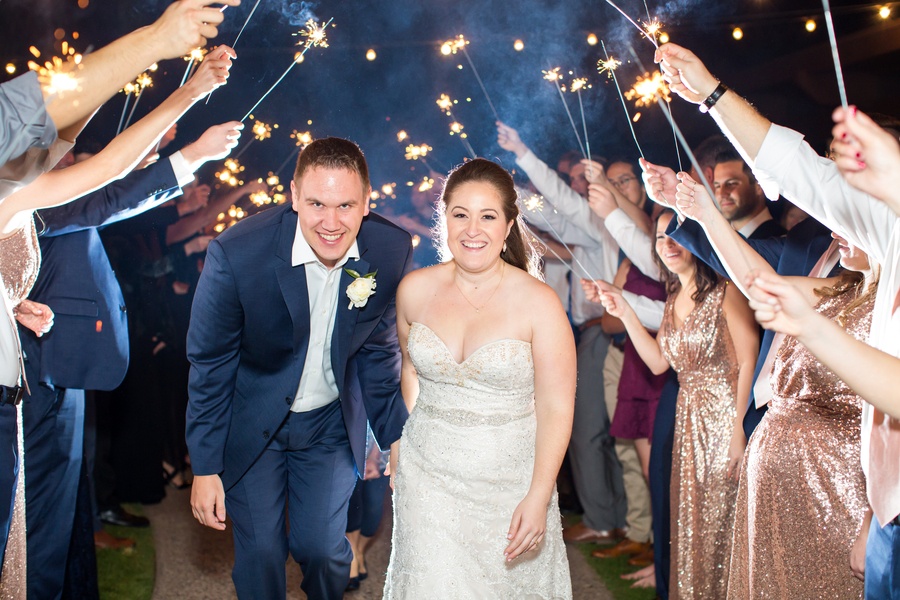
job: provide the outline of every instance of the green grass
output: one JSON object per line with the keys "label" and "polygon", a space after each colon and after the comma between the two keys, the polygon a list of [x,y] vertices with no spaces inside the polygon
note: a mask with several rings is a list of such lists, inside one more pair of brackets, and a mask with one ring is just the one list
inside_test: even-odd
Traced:
{"label": "green grass", "polygon": [[[621,579],[621,575],[637,571],[640,567],[635,567],[628,564],[629,557],[621,557],[601,559],[594,558],[591,554],[593,550],[603,547],[601,544],[583,543],[578,545],[579,550],[585,557],[588,563],[600,577],[606,587],[617,600],[654,600],[656,596],[656,590],[652,588],[631,588],[633,581]],[[564,516],[564,526],[570,526],[576,524],[581,519],[573,515]]]}
{"label": "green grass", "polygon": [[[155,573],[155,551],[152,534],[152,528],[139,528],[117,527],[106,525],[105,529],[114,536],[131,538],[136,541],[136,547],[124,551],[107,549],[97,550],[98,581],[101,600],[149,600],[152,595]],[[134,514],[143,514],[139,505],[127,505],[125,509]]]}

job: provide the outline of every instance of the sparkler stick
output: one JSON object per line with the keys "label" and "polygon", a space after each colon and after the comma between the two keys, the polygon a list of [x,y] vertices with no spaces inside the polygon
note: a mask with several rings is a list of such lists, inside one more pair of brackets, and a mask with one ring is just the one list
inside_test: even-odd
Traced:
{"label": "sparkler stick", "polygon": [[477,70],[467,51],[466,47],[469,42],[465,39],[463,35],[459,35],[455,40],[451,40],[443,44],[441,49],[442,53],[447,54],[451,53],[456,54],[458,50],[462,51],[482,91],[485,98],[488,103],[496,121],[500,121],[500,118]]}
{"label": "sparkler stick", "polygon": [[559,83],[560,76],[559,71],[559,67],[558,67],[548,71],[543,71],[545,79],[554,83],[558,91],[567,115],[569,119],[579,145],[582,155],[586,158],[587,154],[569,108]]}
{"label": "sparkler stick", "polygon": [[[260,2],[260,0],[257,0],[247,17],[233,43],[231,46],[233,50],[236,47],[237,43],[244,31],[252,17]],[[203,104],[208,104],[215,90],[209,94],[208,94]],[[220,12],[224,12],[225,8],[227,8],[227,5],[223,6]]]}
{"label": "sparkler stick", "polygon": [[588,79],[585,78],[577,78],[571,83],[570,90],[576,92],[578,99],[583,128],[586,154],[588,160],[592,160],[588,136],[585,113],[582,98],[581,92]]}
{"label": "sparkler stick", "polygon": [[643,2],[647,16],[648,20],[648,22],[652,21],[652,17],[651,17],[648,5],[646,0],[643,0]]}
{"label": "sparkler stick", "polygon": [[452,113],[451,108],[454,102],[447,94],[441,94],[436,103],[443,112],[449,117],[454,120],[450,125],[451,135],[457,134],[463,146],[469,154],[471,158],[476,158],[477,154],[467,140],[467,135],[462,133],[464,126],[456,120]]}
{"label": "sparkler stick", "polygon": [[305,31],[299,33],[307,38],[302,52],[297,57],[292,60],[291,64],[269,89],[265,93],[244,116],[240,122],[244,122],[286,76],[305,54],[311,46],[315,46],[328,47],[325,35],[326,29],[334,19],[330,18],[321,28],[311,19],[307,22]]}
{"label": "sparkler stick", "polygon": [[133,87],[131,83],[128,83],[125,88],[126,95],[121,116],[117,128],[117,135],[122,132],[125,117],[128,107],[130,101],[131,91],[130,86]]}
{"label": "sparkler stick", "polygon": [[296,156],[303,147],[299,146],[294,149],[275,171],[275,174],[280,174],[281,172]]}
{"label": "sparkler stick", "polygon": [[836,39],[829,0],[822,0],[825,18],[837,81],[842,107],[846,110],[848,107],[848,103],[840,59],[839,57]]}
{"label": "sparkler stick", "polygon": [[630,17],[620,8],[611,0],[606,0],[606,2],[620,13],[624,17],[645,37],[653,44],[655,48],[658,48],[658,44],[654,37],[648,34],[649,33]]}
{"label": "sparkler stick", "polygon": [[278,176],[282,170],[289,164],[299,152],[314,140],[310,131],[302,132],[295,130],[290,137],[296,140],[296,147],[273,173]]}
{"label": "sparkler stick", "polygon": [[631,133],[641,158],[644,158],[644,154],[637,138],[633,123],[626,104],[625,99],[615,73],[616,69],[622,62],[610,58],[605,47],[605,43],[601,40],[601,46],[604,52],[606,58],[605,62],[601,62],[599,66],[601,72],[606,71],[613,80],[622,104]]}

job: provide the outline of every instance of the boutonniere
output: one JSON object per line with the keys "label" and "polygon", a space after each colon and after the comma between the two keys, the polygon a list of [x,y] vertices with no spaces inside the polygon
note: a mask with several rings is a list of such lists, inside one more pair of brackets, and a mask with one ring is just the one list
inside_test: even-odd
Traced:
{"label": "boutonniere", "polygon": [[347,297],[351,300],[348,309],[357,308],[363,308],[367,303],[369,297],[375,293],[376,283],[375,277],[378,270],[362,275],[351,269],[344,269],[345,272],[355,279],[348,287],[346,291]]}

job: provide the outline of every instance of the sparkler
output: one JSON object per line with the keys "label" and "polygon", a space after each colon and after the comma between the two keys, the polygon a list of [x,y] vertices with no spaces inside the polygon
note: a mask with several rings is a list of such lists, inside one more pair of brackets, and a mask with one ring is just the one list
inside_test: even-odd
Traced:
{"label": "sparkler", "polygon": [[492,102],[480,76],[466,48],[469,43],[461,33],[454,40],[450,40],[444,43],[441,48],[441,53],[445,55],[452,54],[456,55],[457,51],[461,50],[467,61],[484,95],[497,122],[501,120]]}
{"label": "sparkler", "polygon": [[[649,83],[645,82],[639,90],[637,83],[632,90],[636,95],[642,96],[643,93],[652,91],[654,100],[658,103],[659,98],[662,97],[666,103],[671,101],[668,88],[662,79],[661,74],[657,71],[651,79]],[[673,125],[672,130],[674,143],[679,170],[683,170],[682,160],[675,126]],[[636,62],[643,71],[644,65],[632,46],[629,44],[629,50]],[[650,105],[646,101],[643,105]],[[637,108],[642,105],[636,103]],[[640,77],[637,82],[641,83]]]}
{"label": "sparkler", "polygon": [[187,56],[183,57],[188,63],[184,74],[179,86],[179,88],[183,86],[193,72],[194,65],[201,63],[208,52],[209,51],[204,48],[199,47],[192,50]]}
{"label": "sparkler", "polygon": [[244,171],[245,167],[235,158],[227,158],[224,162],[222,170],[215,173],[215,177],[220,181],[232,187],[236,187],[243,184],[244,182],[238,178],[238,174]]}
{"label": "sparkler", "polygon": [[[245,29],[250,21],[258,6],[261,0],[257,0],[247,17],[233,43],[231,46],[232,49],[236,48],[238,42]],[[208,94],[205,100],[204,104],[208,104],[215,90],[214,90]],[[222,13],[226,7],[227,6],[222,6]]]}
{"label": "sparkler", "polygon": [[587,158],[588,155],[583,144],[577,128],[567,103],[560,84],[560,80],[562,77],[560,73],[560,67],[549,70],[543,70],[544,78],[545,79],[554,83],[559,93],[560,97],[577,139],[579,148],[584,158]]}
{"label": "sparkler", "polygon": [[587,85],[587,78],[575,78],[570,85],[570,92],[578,93],[577,94],[582,121],[587,159],[592,161],[585,115],[582,98],[581,91]]}
{"label": "sparkler", "polygon": [[[134,115],[136,108],[144,90],[145,89],[152,86],[152,79],[146,72],[139,75],[134,83],[134,88],[135,92],[133,104],[127,118],[124,123],[121,129],[127,129]],[[127,104],[127,95],[126,97],[126,106]]]}
{"label": "sparkler", "polygon": [[601,39],[601,44],[606,60],[598,62],[598,69],[601,73],[605,71],[614,81],[615,86],[621,101],[629,126],[631,133],[641,158],[644,158],[644,154],[638,140],[627,106],[626,102],[614,71],[621,65],[621,62],[609,56],[604,43]]}
{"label": "sparkler", "polygon": [[[478,156],[467,139],[467,134],[463,133],[464,126],[453,116],[451,108],[455,102],[446,94],[441,94],[436,103],[439,107],[449,118],[454,119],[450,126],[450,135],[458,135],[461,142],[466,150],[473,159]],[[430,166],[429,169],[434,170]],[[450,42],[444,43],[449,44]]]}
{"label": "sparkler", "polygon": [[310,131],[301,132],[294,130],[290,137],[295,140],[295,148],[274,172],[275,174],[279,174],[287,165],[299,152],[313,141],[313,137]]}
{"label": "sparkler", "polygon": [[291,64],[268,90],[263,95],[245,115],[241,120],[241,123],[248,118],[251,114],[279,84],[283,80],[296,64],[301,62],[306,52],[313,46],[327,48],[326,29],[334,19],[330,18],[324,26],[320,26],[312,19],[308,20],[304,29],[294,36],[299,35],[306,38],[305,41],[300,41],[297,45],[303,45],[303,50],[292,60]]}
{"label": "sparkler", "polygon": [[[255,141],[264,141],[267,139],[271,138],[272,126],[259,120],[255,120],[251,130],[253,136],[249,141],[234,157],[235,159],[240,158]],[[278,128],[277,123],[273,127]]]}
{"label": "sparkler", "polygon": [[[30,60],[27,64],[29,69],[36,72],[41,86],[49,95],[54,95],[68,91],[78,90],[79,85],[77,80],[70,71],[80,66],[83,56],[65,41],[62,42],[62,57],[53,56],[42,65]],[[32,45],[31,50],[36,59],[40,57],[40,52]]]}
{"label": "sparkler", "polygon": [[[540,215],[550,232],[556,239],[571,255],[576,264],[582,271],[583,275],[592,280],[594,279],[589,272],[577,258],[571,248],[565,243],[560,235],[543,213],[544,204],[542,196],[527,191],[517,186],[516,189],[523,207],[530,213]],[[575,272],[570,265],[548,246],[546,246],[573,274],[580,278],[582,276]]]}
{"label": "sparkler", "polygon": [[[655,35],[650,34],[648,29],[646,29],[640,25],[629,16],[611,0],[606,0],[606,2],[616,10],[624,17],[645,37],[653,44],[655,48],[658,48],[658,44],[655,38]],[[659,27],[655,30],[658,31]],[[647,27],[649,27],[648,23]]]}
{"label": "sparkler", "polygon": [[401,143],[407,140],[409,137],[408,133],[404,130],[402,130],[397,133],[397,140],[400,144]]}
{"label": "sparkler", "polygon": [[842,107],[846,110],[848,107],[848,102],[837,45],[829,0],[822,0],[825,18],[836,76]]}

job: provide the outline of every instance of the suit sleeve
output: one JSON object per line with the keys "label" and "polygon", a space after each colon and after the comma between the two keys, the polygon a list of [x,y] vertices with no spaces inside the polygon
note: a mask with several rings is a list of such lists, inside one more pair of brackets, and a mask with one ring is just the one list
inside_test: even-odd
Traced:
{"label": "suit sleeve", "polygon": [[158,206],[181,193],[170,159],[164,160],[141,170],[132,172],[120,180],[113,182],[94,192],[88,194],[78,200],[56,207],[39,211],[39,216],[45,226],[39,235],[52,236],[62,235],[85,229],[104,226],[135,216]]}
{"label": "suit sleeve", "polygon": [[[371,429],[380,448],[385,449],[400,437],[404,425],[409,413],[403,400],[399,386],[401,361],[396,324],[396,299],[393,298],[375,329],[357,354],[357,362],[362,395]],[[411,269],[412,249],[411,245],[407,248],[402,271],[398,281]]]}
{"label": "suit sleeve", "polygon": [[[724,266],[702,228],[696,221],[686,220],[681,224],[677,225],[677,219],[673,218],[670,223],[666,233],[723,277],[730,278]],[[772,268],[777,270],[785,244],[784,235],[762,239],[744,239]]]}
{"label": "suit sleeve", "polygon": [[215,239],[209,246],[206,261],[195,294],[187,340],[187,355],[191,364],[189,380],[189,401],[186,420],[186,438],[195,474],[201,475],[218,474],[224,470],[224,450],[231,420],[231,409],[238,367],[244,318],[232,268],[220,243]]}

